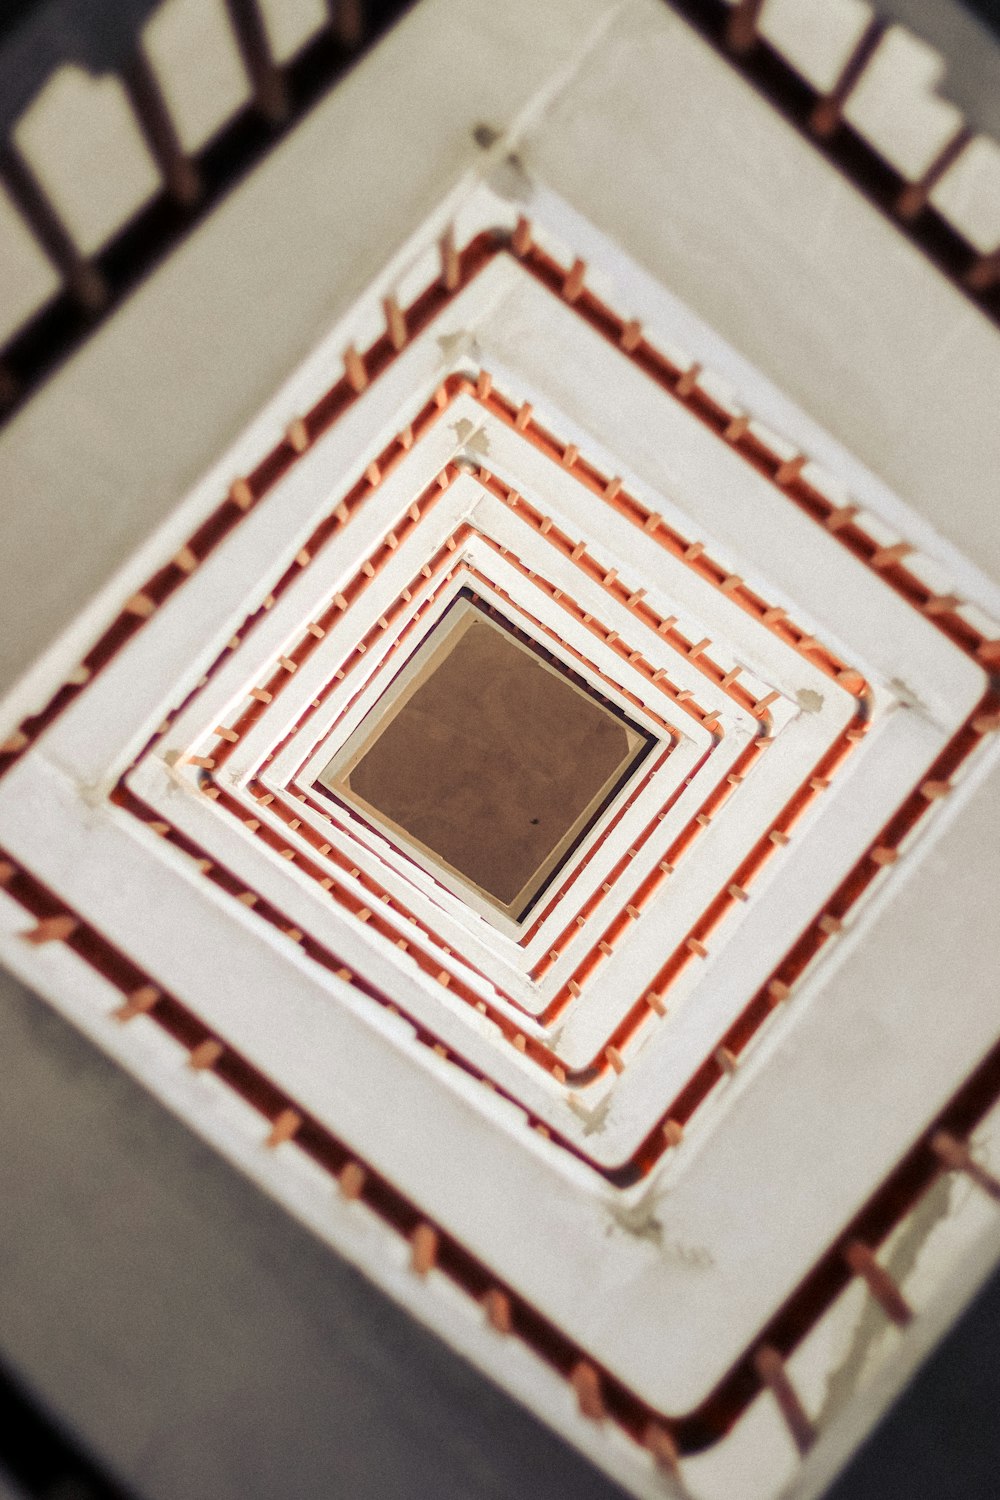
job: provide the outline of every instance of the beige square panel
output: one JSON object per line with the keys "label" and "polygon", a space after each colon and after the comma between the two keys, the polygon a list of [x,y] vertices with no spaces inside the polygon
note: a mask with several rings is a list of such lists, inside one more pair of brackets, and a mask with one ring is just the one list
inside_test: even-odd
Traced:
{"label": "beige square panel", "polygon": [[318,783],[380,823],[452,876],[458,875],[515,920],[522,922],[581,838],[637,768],[653,741],[581,685],[573,682],[516,637],[512,623],[474,598],[457,601],[320,777]]}

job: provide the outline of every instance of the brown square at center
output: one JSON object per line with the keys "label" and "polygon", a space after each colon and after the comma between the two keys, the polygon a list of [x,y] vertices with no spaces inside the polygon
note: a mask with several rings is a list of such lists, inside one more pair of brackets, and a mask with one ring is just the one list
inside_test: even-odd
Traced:
{"label": "brown square at center", "polygon": [[456,874],[511,918],[521,919],[652,747],[651,738],[579,679],[473,596],[463,592],[319,777],[319,786],[344,801],[439,876]]}

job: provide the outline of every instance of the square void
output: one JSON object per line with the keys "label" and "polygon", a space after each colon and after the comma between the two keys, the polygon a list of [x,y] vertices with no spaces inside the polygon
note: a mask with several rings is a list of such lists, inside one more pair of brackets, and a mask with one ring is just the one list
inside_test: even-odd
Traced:
{"label": "square void", "polygon": [[653,739],[542,646],[470,591],[464,590],[320,775],[318,785],[385,833],[445,883],[472,893],[516,922],[522,919],[621,791],[652,747]]}

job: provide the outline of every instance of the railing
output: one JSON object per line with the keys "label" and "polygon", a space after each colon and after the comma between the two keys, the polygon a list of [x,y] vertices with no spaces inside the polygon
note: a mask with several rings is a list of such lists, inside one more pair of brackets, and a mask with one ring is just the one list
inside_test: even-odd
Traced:
{"label": "railing", "polygon": [[[170,79],[149,53],[148,29],[161,7],[153,0],[45,0],[0,34],[0,187],[54,275],[20,321],[16,316],[0,349],[0,412],[8,416],[44,377],[101,323],[135,284],[172,250],[239,178],[251,169],[407,6],[407,0],[326,0],[325,13],[300,48],[285,58],[277,56],[268,25],[267,0],[205,0],[201,21],[212,10],[245,75],[245,100],[198,149],[187,147],[170,101]],[[94,82],[111,78],[120,84],[133,125],[155,169],[156,186],[134,213],[117,222],[97,248],[88,248],[70,223],[46,180],[44,165],[22,141],[24,116],[57,72],[73,64]]]}

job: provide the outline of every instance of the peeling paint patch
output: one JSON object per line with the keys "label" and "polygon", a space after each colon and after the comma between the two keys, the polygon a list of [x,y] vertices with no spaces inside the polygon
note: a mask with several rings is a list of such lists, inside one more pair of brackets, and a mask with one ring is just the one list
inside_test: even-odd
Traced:
{"label": "peeling paint patch", "polygon": [[475,425],[471,420],[463,418],[451,424],[451,429],[455,434],[457,442],[467,450],[481,457],[488,455],[490,450],[488,435],[484,428]]}
{"label": "peeling paint patch", "polygon": [[584,1134],[587,1138],[593,1134],[603,1132],[611,1104],[611,1096],[609,1092],[593,1110],[588,1113],[584,1127]]}
{"label": "peeling paint patch", "polygon": [[474,342],[473,336],[469,330],[461,329],[453,333],[440,335],[435,339],[442,353],[444,363],[449,367],[455,364],[459,357],[472,349]]}
{"label": "peeling paint patch", "polygon": [[803,712],[812,714],[822,711],[825,696],[817,691],[803,688],[796,693],[796,701]]}
{"label": "peeling paint patch", "polygon": [[897,677],[890,680],[889,685],[898,702],[899,706],[910,709],[925,709],[925,705],[920,698],[903,679]]}

